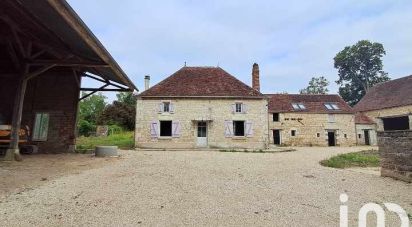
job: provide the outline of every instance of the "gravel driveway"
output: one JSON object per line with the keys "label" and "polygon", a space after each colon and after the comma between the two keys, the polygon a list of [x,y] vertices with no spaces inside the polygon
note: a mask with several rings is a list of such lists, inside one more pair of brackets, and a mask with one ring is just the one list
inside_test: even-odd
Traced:
{"label": "gravel driveway", "polygon": [[[402,182],[365,173],[323,167],[318,164],[320,160],[338,153],[358,150],[362,148],[299,148],[297,152],[260,154],[244,153],[227,153],[207,151],[123,151],[121,160],[117,162],[110,162],[103,168],[88,170],[76,175],[71,175],[56,179],[34,189],[11,195],[0,201],[0,226],[137,226],[179,226],[184,225],[199,226],[339,226],[339,194],[345,192],[349,195],[349,213],[351,227],[356,225],[357,212],[362,205],[369,202],[379,203],[388,202],[398,203],[412,215],[412,185]],[[387,214],[391,226],[399,226],[396,216]]]}

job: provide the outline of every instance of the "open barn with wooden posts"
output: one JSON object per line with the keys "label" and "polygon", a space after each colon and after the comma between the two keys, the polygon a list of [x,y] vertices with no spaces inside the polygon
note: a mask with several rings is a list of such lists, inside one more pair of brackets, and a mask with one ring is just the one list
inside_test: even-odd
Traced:
{"label": "open barn with wooden posts", "polygon": [[[34,150],[45,153],[52,153],[69,152],[75,150],[76,122],[79,100],[86,97],[80,97],[80,91],[88,91],[87,96],[98,91],[132,91],[137,89],[109,53],[69,5],[65,0],[46,0],[42,1],[32,0],[1,0],[0,5],[0,132],[0,159],[11,160],[15,158],[20,158],[20,151],[32,152]],[[81,81],[85,76],[98,81],[103,85],[95,88],[82,87]]]}

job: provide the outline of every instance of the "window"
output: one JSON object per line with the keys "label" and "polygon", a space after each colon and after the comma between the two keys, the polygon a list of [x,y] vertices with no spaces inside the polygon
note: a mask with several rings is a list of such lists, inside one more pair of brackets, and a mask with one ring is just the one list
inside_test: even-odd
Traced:
{"label": "window", "polygon": [[333,123],[336,122],[335,115],[333,114],[328,114],[328,121],[329,123]]}
{"label": "window", "polygon": [[344,134],[344,138],[347,139],[347,134]]}
{"label": "window", "polygon": [[160,121],[160,136],[163,137],[171,137],[172,135],[172,121]]}
{"label": "window", "polygon": [[338,105],[333,103],[325,103],[324,106],[329,110],[339,110],[340,109]]}
{"label": "window", "polygon": [[48,113],[37,113],[35,117],[35,120],[33,134],[32,140],[35,141],[46,141],[47,139],[48,133],[49,115]]}
{"label": "window", "polygon": [[320,133],[317,133],[317,137],[319,138],[320,137]]}
{"label": "window", "polygon": [[279,120],[279,113],[273,113],[273,122],[278,122]]}
{"label": "window", "polygon": [[242,113],[243,112],[242,109],[242,103],[236,103],[235,106],[235,112],[238,113]]}
{"label": "window", "polygon": [[305,104],[299,103],[292,103],[292,107],[296,110],[304,110],[307,108],[303,105]]}
{"label": "window", "polygon": [[197,134],[198,133],[197,137],[207,137],[207,123],[205,122],[198,122],[198,130]]}
{"label": "window", "polygon": [[407,116],[402,116],[398,117],[384,118],[381,120],[383,121],[384,131],[399,130],[409,130],[410,128],[409,117]]}
{"label": "window", "polygon": [[296,130],[291,130],[291,135],[292,137],[296,136]]}
{"label": "window", "polygon": [[243,121],[233,121],[233,128],[234,136],[245,136],[245,122]]}
{"label": "window", "polygon": [[170,112],[170,102],[163,102],[163,112]]}
{"label": "window", "polygon": [[362,134],[358,134],[358,137],[359,139],[362,138]]}

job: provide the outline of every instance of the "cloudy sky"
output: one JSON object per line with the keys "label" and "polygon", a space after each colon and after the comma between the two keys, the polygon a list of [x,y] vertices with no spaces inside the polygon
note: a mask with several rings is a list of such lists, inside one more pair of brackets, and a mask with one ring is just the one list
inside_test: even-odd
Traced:
{"label": "cloudy sky", "polygon": [[384,58],[384,70],[388,72],[392,79],[412,74],[412,0],[363,0],[333,1],[325,0],[297,1],[293,0],[281,1],[258,0],[254,1],[226,0],[206,0],[202,1],[176,0],[155,1],[151,0],[69,0],[70,4],[107,48],[139,89],[143,90],[144,75],[150,75],[152,85],[160,81],[179,69],[187,62],[188,66],[219,66],[246,83],[251,85],[251,67],[254,62],[259,63],[261,74],[261,89],[263,93],[287,92],[294,93],[305,87],[312,76],[324,76],[331,81],[330,90],[336,92],[337,71],[333,66],[333,57],[346,46],[354,44],[359,40],[366,39],[383,44],[387,54]]}

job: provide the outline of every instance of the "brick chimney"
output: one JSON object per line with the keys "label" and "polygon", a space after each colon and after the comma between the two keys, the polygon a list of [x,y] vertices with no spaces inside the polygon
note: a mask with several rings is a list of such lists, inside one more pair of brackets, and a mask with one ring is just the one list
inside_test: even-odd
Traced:
{"label": "brick chimney", "polygon": [[260,92],[260,86],[259,69],[259,65],[256,63],[253,64],[252,75],[252,88]]}
{"label": "brick chimney", "polygon": [[144,77],[145,85],[145,90],[148,90],[150,86],[150,77],[151,76],[147,75]]}

